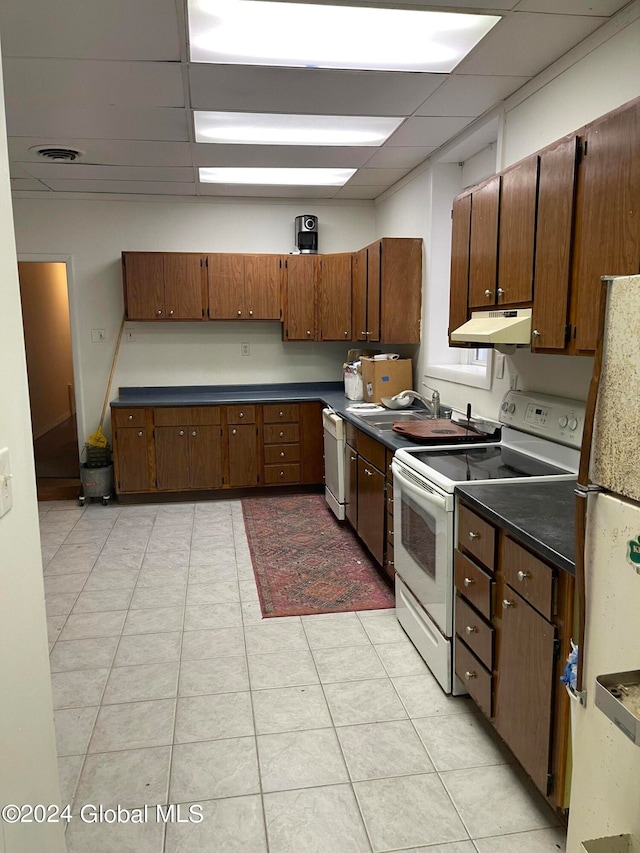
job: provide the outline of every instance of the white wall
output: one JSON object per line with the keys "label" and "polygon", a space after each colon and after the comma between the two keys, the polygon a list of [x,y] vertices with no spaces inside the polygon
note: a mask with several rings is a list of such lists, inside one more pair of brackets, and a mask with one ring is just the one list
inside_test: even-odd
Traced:
{"label": "white wall", "polygon": [[[375,239],[373,206],[370,202],[334,203],[311,201],[258,202],[207,200],[96,200],[50,198],[43,194],[14,200],[18,254],[21,260],[69,259],[69,286],[80,443],[97,428],[123,311],[121,251],[209,251],[289,253],[294,245],[294,217],[302,213],[315,212],[319,218],[319,242],[322,253],[357,250]],[[280,323],[211,323],[127,324],[135,333],[135,342],[122,344],[111,396],[116,397],[118,386],[214,384],[247,384],[290,381],[340,381],[348,347],[343,344],[282,344]],[[106,329],[105,343],[91,343],[91,328]],[[251,355],[240,358],[240,342],[249,342]]]}
{"label": "white wall", "polygon": [[[59,794],[44,602],[44,597],[27,381],[12,214],[3,101],[0,97],[0,335],[2,354],[0,361],[0,448],[9,447],[13,478],[12,483],[14,506],[0,521],[0,804],[58,803]],[[0,821],[0,850],[9,853],[62,853],[66,849],[62,824],[8,824]]]}

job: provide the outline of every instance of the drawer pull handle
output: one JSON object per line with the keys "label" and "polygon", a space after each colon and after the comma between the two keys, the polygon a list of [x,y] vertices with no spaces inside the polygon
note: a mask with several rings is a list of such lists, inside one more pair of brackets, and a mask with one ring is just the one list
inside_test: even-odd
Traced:
{"label": "drawer pull handle", "polygon": [[244,417],[244,412],[241,411],[239,414],[239,417],[242,418]]}
{"label": "drawer pull handle", "polygon": [[477,678],[477,673],[474,671],[465,671],[465,679],[468,680],[475,678]]}
{"label": "drawer pull handle", "polygon": [[284,415],[284,414],[281,410],[279,413],[279,417],[283,417]]}
{"label": "drawer pull handle", "polygon": [[532,576],[529,572],[519,571],[518,570],[517,576],[518,580],[522,582],[526,579]]}
{"label": "drawer pull handle", "polygon": [[477,633],[478,629],[474,626],[466,626],[465,630],[468,635],[472,634]]}
{"label": "drawer pull handle", "polygon": [[285,452],[283,451],[280,452],[280,457],[283,458],[285,457]]}
{"label": "drawer pull handle", "polygon": [[475,582],[475,580],[471,578],[467,577],[464,578],[464,583],[465,587],[468,587]]}
{"label": "drawer pull handle", "polygon": [[131,413],[128,417],[128,420],[133,420],[133,416]]}
{"label": "drawer pull handle", "polygon": [[481,538],[480,533],[469,531],[468,534],[470,540],[476,540]]}
{"label": "drawer pull handle", "polygon": [[282,437],[284,436],[284,432],[282,431],[280,431],[279,436]]}
{"label": "drawer pull handle", "polygon": [[280,477],[284,477],[285,473],[284,471],[280,471]]}
{"label": "drawer pull handle", "polygon": [[504,599],[503,602],[503,607],[506,608],[512,607],[514,606],[514,602],[507,599]]}

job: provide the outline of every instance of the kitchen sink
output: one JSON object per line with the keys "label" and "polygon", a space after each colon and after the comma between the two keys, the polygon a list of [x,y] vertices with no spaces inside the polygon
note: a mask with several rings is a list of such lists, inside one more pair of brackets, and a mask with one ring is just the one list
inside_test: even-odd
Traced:
{"label": "kitchen sink", "polygon": [[379,430],[391,430],[394,423],[430,419],[430,415],[425,411],[391,411],[387,413],[379,413],[366,418],[366,424]]}

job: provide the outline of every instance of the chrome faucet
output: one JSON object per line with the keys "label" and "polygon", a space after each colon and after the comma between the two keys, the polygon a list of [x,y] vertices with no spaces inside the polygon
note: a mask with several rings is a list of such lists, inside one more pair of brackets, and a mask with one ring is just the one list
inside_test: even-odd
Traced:
{"label": "chrome faucet", "polygon": [[431,417],[435,419],[440,418],[440,396],[438,391],[433,390],[431,400],[429,400],[417,392],[410,389],[401,392],[392,397],[393,400],[404,401],[408,397],[412,400],[420,400],[425,406]]}

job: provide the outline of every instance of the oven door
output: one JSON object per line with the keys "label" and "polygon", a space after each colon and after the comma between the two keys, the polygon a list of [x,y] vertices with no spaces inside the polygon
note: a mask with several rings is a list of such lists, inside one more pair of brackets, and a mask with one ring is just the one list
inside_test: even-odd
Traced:
{"label": "oven door", "polygon": [[453,613],[453,530],[454,506],[453,495],[442,492],[432,486],[420,476],[394,459],[392,463],[394,482],[394,558],[396,571],[438,628],[446,638],[452,637]]}

